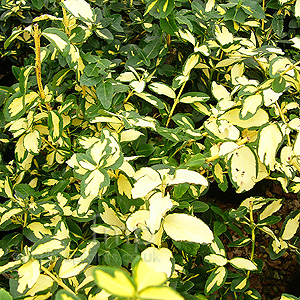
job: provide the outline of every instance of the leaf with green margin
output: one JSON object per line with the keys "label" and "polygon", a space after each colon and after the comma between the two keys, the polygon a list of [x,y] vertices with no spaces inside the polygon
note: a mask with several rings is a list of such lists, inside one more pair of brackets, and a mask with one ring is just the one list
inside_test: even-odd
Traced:
{"label": "leaf with green margin", "polygon": [[54,110],[51,110],[48,114],[48,122],[49,134],[53,141],[54,142],[55,142],[61,137],[63,130],[63,119],[61,115],[58,111]]}
{"label": "leaf with green margin", "polygon": [[208,278],[205,284],[205,294],[208,295],[212,294],[213,293],[219,289],[225,282],[227,277],[227,270],[225,267],[221,266],[214,270],[212,272]]}
{"label": "leaf with green margin", "polygon": [[20,73],[19,80],[19,84],[20,92],[24,95],[26,94],[28,81],[30,73],[36,68],[33,66],[26,66]]}
{"label": "leaf with green margin", "polygon": [[63,240],[53,239],[53,237],[51,236],[45,236],[33,245],[31,249],[31,256],[37,259],[48,258],[48,257],[57,255],[68,246],[68,239]]}
{"label": "leaf with green margin", "polygon": [[48,40],[49,40],[52,45],[61,52],[63,56],[65,56],[69,53],[70,49],[70,43],[68,37],[63,31],[58,29],[59,28],[51,28],[51,27],[44,30],[43,29],[42,36],[43,36]]}
{"label": "leaf with green margin", "polygon": [[231,291],[236,292],[243,292],[249,287],[250,283],[247,277],[241,276],[240,277],[233,279],[232,283],[231,284]]}
{"label": "leaf with green margin", "polygon": [[8,121],[12,121],[20,118],[25,113],[27,109],[39,96],[36,92],[30,91],[24,96],[23,97],[21,93],[22,92],[18,91],[12,95],[6,102],[3,110],[5,118]]}

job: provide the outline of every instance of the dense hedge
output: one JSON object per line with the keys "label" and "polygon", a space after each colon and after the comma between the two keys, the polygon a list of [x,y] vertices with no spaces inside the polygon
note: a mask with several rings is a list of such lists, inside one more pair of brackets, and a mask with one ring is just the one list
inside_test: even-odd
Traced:
{"label": "dense hedge", "polygon": [[[262,272],[264,262],[258,258],[258,240],[267,240],[269,257],[274,261],[287,253],[299,254],[299,239],[296,234],[299,226],[300,212],[297,208],[281,218],[281,209],[287,200],[261,197],[245,197],[236,209],[223,210],[215,204],[203,201],[213,182],[223,191],[234,188],[237,195],[251,191],[258,182],[267,179],[276,182],[286,192],[298,193],[300,189],[300,129],[299,106],[300,74],[298,65],[300,1],[256,0],[203,1],[199,0],[125,0],[121,1],[49,0],[2,0],[0,8],[0,55],[15,78],[4,72],[0,89],[0,165],[0,229],[4,234],[0,242],[1,299],[63,300],[70,299],[192,299],[262,299],[262,295],[250,283],[251,275]],[[241,255],[230,258],[225,254],[233,247],[242,247]],[[293,295],[283,294],[280,299],[298,299]],[[273,230],[274,223],[281,227],[280,232]]]}

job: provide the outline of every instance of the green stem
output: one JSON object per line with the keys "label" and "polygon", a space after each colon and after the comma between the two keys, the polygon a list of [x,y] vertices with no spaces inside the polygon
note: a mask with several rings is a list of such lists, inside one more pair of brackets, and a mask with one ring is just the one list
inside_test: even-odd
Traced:
{"label": "green stem", "polygon": [[174,111],[176,107],[179,102],[179,98],[180,98],[186,83],[187,82],[184,82],[181,87],[179,92],[174,101],[173,105],[171,109],[166,123],[166,127],[168,127],[169,124],[173,115]]}

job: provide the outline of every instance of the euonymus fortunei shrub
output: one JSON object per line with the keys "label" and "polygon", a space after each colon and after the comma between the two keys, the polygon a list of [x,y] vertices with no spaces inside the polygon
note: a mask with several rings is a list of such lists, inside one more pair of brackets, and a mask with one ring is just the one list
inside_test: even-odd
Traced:
{"label": "euonymus fortunei shrub", "polygon": [[[18,83],[1,88],[0,95],[0,194],[4,199],[0,207],[0,228],[4,235],[0,242],[0,273],[7,279],[5,289],[0,289],[0,299],[64,300],[77,299],[97,300],[102,299],[261,299],[261,294],[249,283],[251,275],[262,271],[263,261],[256,258],[256,235],[269,240],[270,259],[278,259],[288,250],[299,255],[297,231],[299,226],[300,210],[293,211],[284,219],[281,231],[277,233],[270,227],[281,220],[280,211],[285,199],[254,197],[246,198],[236,210],[226,211],[200,200],[214,180],[224,192],[231,184],[239,194],[251,190],[257,182],[266,179],[277,181],[286,192],[298,193],[300,189],[300,134],[299,101],[300,79],[298,63],[300,1],[240,1],[160,0],[94,1],[76,0],[54,1],[25,1],[3,0],[1,4],[2,55],[16,59],[20,54],[22,66],[12,68]],[[251,247],[248,255],[227,258],[227,247],[247,247]],[[293,295],[283,294],[281,299],[296,299]]]}

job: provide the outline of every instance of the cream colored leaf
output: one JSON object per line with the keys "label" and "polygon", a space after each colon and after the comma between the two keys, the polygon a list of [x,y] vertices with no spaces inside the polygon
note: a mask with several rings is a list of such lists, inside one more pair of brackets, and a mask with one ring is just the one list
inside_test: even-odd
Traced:
{"label": "cream colored leaf", "polygon": [[163,83],[159,82],[154,82],[149,85],[149,88],[154,92],[161,95],[164,95],[173,99],[177,98],[176,97],[176,95],[173,89],[167,85]]}
{"label": "cream colored leaf", "polygon": [[28,292],[26,292],[26,296],[27,295],[33,296],[37,294],[36,293],[44,291],[52,287],[54,283],[54,280],[50,277],[46,275],[42,274],[40,274],[37,280],[34,285],[30,288]]}
{"label": "cream colored leaf", "polygon": [[198,53],[193,53],[195,54],[190,55],[187,59],[184,65],[183,70],[183,75],[184,77],[189,75],[192,69],[198,64],[200,56]]}
{"label": "cream colored leaf", "polygon": [[241,119],[239,116],[240,112],[240,108],[235,108],[226,112],[222,115],[220,117],[221,120],[226,120],[230,122],[231,124],[244,128],[259,127],[269,122],[269,117],[268,113],[264,110],[260,108],[257,111],[254,115],[249,118],[245,120]]}
{"label": "cream colored leaf", "polygon": [[89,4],[89,3],[84,0],[66,0],[62,2],[63,4],[69,12],[71,12],[74,16],[78,18],[81,17],[86,20],[92,22],[96,21],[92,10]]}
{"label": "cream colored leaf", "polygon": [[208,182],[206,178],[197,172],[195,171],[184,169],[177,169],[174,175],[169,175],[166,180],[166,183],[169,185],[173,185],[183,183],[199,184],[204,186],[208,186]]}
{"label": "cream colored leaf", "polygon": [[270,216],[276,212],[281,208],[282,204],[282,200],[273,200],[272,203],[267,206],[259,216],[259,219],[262,220]]}
{"label": "cream colored leaf", "polygon": [[157,192],[149,198],[149,202],[150,204],[149,208],[150,212],[150,216],[149,218],[146,222],[147,226],[153,234],[157,231],[160,227],[161,220],[165,213],[171,209],[173,205],[169,194],[168,194],[164,196],[162,192]]}
{"label": "cream colored leaf", "polygon": [[250,190],[255,184],[255,180],[257,172],[257,161],[255,156],[248,146],[243,146],[230,154],[230,167],[229,171],[231,179],[237,186],[237,193],[241,193],[241,192]]}
{"label": "cream colored leaf", "polygon": [[58,239],[53,239],[53,240],[46,242],[43,244],[38,245],[31,253],[33,255],[40,255],[46,253],[50,251],[57,250],[62,250],[65,248],[61,241],[57,240]]}
{"label": "cream colored leaf", "polygon": [[250,116],[254,115],[260,106],[261,106],[263,99],[262,95],[258,94],[254,94],[256,95],[251,95],[247,97],[244,99],[242,108],[241,113],[241,117],[243,118],[247,117],[248,114],[250,114]]}
{"label": "cream colored leaf", "polygon": [[231,98],[230,94],[224,86],[220,84],[217,84],[214,80],[212,83],[212,93],[214,97],[218,100],[231,100]]}
{"label": "cream colored leaf", "polygon": [[145,85],[145,81],[139,81],[135,80],[129,83],[131,84],[129,84],[133,89],[136,93],[142,93],[144,89],[146,84]]}
{"label": "cream colored leaf", "polygon": [[208,244],[212,242],[214,238],[212,232],[208,226],[201,220],[193,216],[181,213],[174,213],[165,217],[163,224],[163,227],[167,234],[173,239],[177,241],[188,241],[198,243],[204,243]]}
{"label": "cream colored leaf", "polygon": [[203,259],[209,263],[214,264],[218,266],[222,266],[226,265],[228,261],[224,256],[217,254],[209,254],[211,255],[206,255]]}
{"label": "cream colored leaf", "polygon": [[239,269],[253,271],[257,270],[257,266],[251,261],[247,259],[239,257],[236,257],[230,260],[229,261],[230,264]]}
{"label": "cream colored leaf", "polygon": [[120,137],[120,142],[128,142],[133,141],[137,139],[142,135],[144,135],[144,134],[137,130],[133,129],[129,129],[121,132]]}
{"label": "cream colored leaf", "polygon": [[300,212],[293,217],[288,219],[284,227],[284,229],[282,233],[281,238],[284,240],[289,240],[294,236],[298,229],[299,226]]}
{"label": "cream colored leaf", "polygon": [[215,29],[215,34],[216,38],[222,46],[225,45],[233,43],[233,36],[231,32],[224,26],[216,26]]}
{"label": "cream colored leaf", "polygon": [[146,221],[149,219],[150,215],[150,211],[146,210],[138,210],[130,215],[127,220],[126,223],[127,229],[132,232],[132,231],[136,230],[139,226],[144,226],[146,225]]}
{"label": "cream colored leaf", "polygon": [[163,272],[168,276],[166,277],[170,277],[172,272],[172,265],[171,258],[173,258],[173,255],[171,251],[167,248],[162,248],[158,249],[155,247],[149,247],[147,248],[141,252],[141,258],[152,268],[156,271],[159,272]]}
{"label": "cream colored leaf", "polygon": [[257,148],[259,158],[266,166],[270,168],[271,172],[275,169],[275,166],[277,150],[283,139],[283,135],[282,132],[277,124],[273,123],[266,126],[261,129],[259,135],[258,146],[258,150]]}
{"label": "cream colored leaf", "polygon": [[32,231],[36,238],[40,239],[45,235],[50,235],[52,234],[50,230],[51,229],[45,228],[45,227],[42,223],[38,222],[33,222],[29,224],[28,223],[27,228],[28,228]]}

